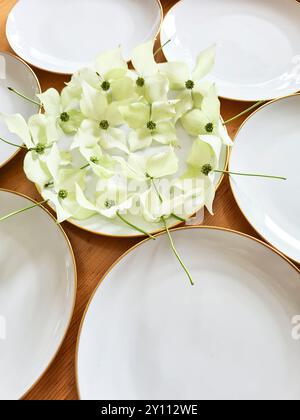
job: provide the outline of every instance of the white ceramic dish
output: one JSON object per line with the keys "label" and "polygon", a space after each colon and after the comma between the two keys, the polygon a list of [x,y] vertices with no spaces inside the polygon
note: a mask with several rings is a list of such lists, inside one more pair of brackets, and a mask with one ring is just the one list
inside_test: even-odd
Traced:
{"label": "white ceramic dish", "polygon": [[[0,52],[0,112],[10,114],[21,113],[25,119],[38,112],[39,108],[38,106],[28,102],[8,90],[7,87],[12,87],[23,93],[31,98],[35,98],[36,94],[41,93],[41,89],[38,79],[28,65],[18,58],[6,52]],[[12,146],[6,144],[0,141],[0,168],[10,161],[16,154],[19,150]],[[16,136],[11,134],[4,123],[0,119],[0,137],[20,145],[20,139]]]}
{"label": "white ceramic dish", "polygon": [[[76,271],[75,262],[71,246],[61,227],[56,224],[51,214],[40,208],[36,208],[0,223],[0,327],[0,400],[15,400],[21,398],[37,381],[45,371],[58,352],[72,317],[76,294]],[[14,193],[0,190],[0,217],[18,209],[33,204],[30,200]]]}
{"label": "white ceramic dish", "polygon": [[[99,215],[98,215],[85,220],[80,220],[70,219],[69,222],[79,228],[98,235],[117,237],[137,237],[144,236],[118,219],[109,219]],[[181,148],[176,151],[179,159],[179,171],[182,175],[187,169],[186,161],[191,145],[191,138],[179,124],[177,130],[177,134],[180,141]],[[130,222],[147,232],[153,234],[157,233],[165,229],[164,222],[153,223],[147,222],[143,216],[129,214],[126,214],[126,219]],[[225,170],[228,164],[230,147],[223,145],[219,161],[219,170]],[[217,190],[221,184],[224,176],[221,174],[216,173],[214,179],[214,183]],[[175,218],[171,216],[167,221],[168,227],[174,227],[182,223]],[[199,207],[195,207],[191,213],[191,216],[200,211]]]}
{"label": "white ceramic dish", "polygon": [[71,74],[90,63],[98,53],[115,48],[121,44],[125,53],[128,58],[132,49],[143,42],[154,38],[159,31],[162,19],[162,8],[159,0],[68,0],[19,0],[8,17],[6,30],[8,41],[15,52],[28,62],[41,69],[57,73]]}
{"label": "white ceramic dish", "polygon": [[237,202],[245,216],[259,234],[275,247],[295,261],[300,262],[300,227],[299,223],[300,205],[299,185],[300,181],[299,168],[300,144],[299,136],[300,94],[280,99],[263,107],[252,115],[243,125],[237,135],[230,159],[230,171],[262,173],[287,177],[287,181],[231,176],[231,186]]}
{"label": "white ceramic dish", "polygon": [[300,90],[300,3],[294,0],[182,0],[173,7],[165,18],[161,33],[162,44],[171,37],[173,41],[164,48],[165,57],[170,61],[181,60],[193,64],[198,52],[213,44],[217,45],[217,61],[211,77],[217,84],[220,96],[231,99],[248,101],[272,99],[290,94]]}
{"label": "white ceramic dish", "polygon": [[135,400],[263,399],[300,399],[300,341],[292,340],[292,318],[300,312],[300,273],[288,260],[261,242],[242,234],[214,228],[191,228],[174,231],[173,235],[179,251],[194,277],[196,287],[191,287],[173,255],[166,234],[162,235],[155,241],[147,241],[130,251],[116,263],[96,291],[89,305],[80,329],[77,351],[77,377],[79,394],[83,400]]}

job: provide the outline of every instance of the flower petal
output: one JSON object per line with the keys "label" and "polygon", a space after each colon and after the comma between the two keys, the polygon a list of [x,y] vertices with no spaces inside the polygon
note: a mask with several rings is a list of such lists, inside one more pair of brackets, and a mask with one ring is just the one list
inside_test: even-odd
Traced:
{"label": "flower petal", "polygon": [[188,179],[178,180],[174,183],[175,190],[176,192],[173,197],[171,201],[171,207],[172,213],[184,218],[187,218],[197,211],[197,210],[205,205],[205,180],[200,178],[192,178]]}
{"label": "flower petal", "polygon": [[40,144],[47,145],[51,144],[59,140],[63,133],[56,123],[56,118],[52,116],[47,117],[46,115],[42,114],[36,114],[29,118],[28,125],[34,145]]}
{"label": "flower petal", "polygon": [[159,64],[159,69],[161,73],[165,75],[168,79],[170,83],[170,88],[173,90],[178,90],[183,89],[185,88],[185,84],[190,78],[190,72],[189,68],[186,63],[178,62],[166,62],[168,63],[163,63]]}
{"label": "flower petal", "polygon": [[85,117],[83,115],[80,111],[74,109],[68,111],[69,119],[67,122],[60,122],[60,125],[64,133],[70,135],[76,133],[81,124]]}
{"label": "flower petal", "polygon": [[[140,195],[140,205],[142,210],[142,214],[146,221],[151,223],[160,222],[162,215],[167,217],[170,213],[170,204],[169,199],[165,198],[161,201],[156,190],[152,184],[151,188]],[[158,181],[155,187],[159,188]]]}
{"label": "flower petal", "polygon": [[198,56],[196,66],[193,72],[192,77],[195,82],[200,80],[206,76],[212,69],[215,63],[215,61],[216,51],[215,46],[209,48],[204,51]]}
{"label": "flower petal", "polygon": [[153,47],[154,49],[154,40],[143,44],[134,49],[131,59],[134,67],[137,72],[144,77],[152,76],[158,73],[158,66],[154,58]]}
{"label": "flower petal", "polygon": [[133,98],[137,96],[135,93],[135,84],[131,77],[124,77],[119,79],[118,79],[111,82],[111,90],[113,98],[115,101],[119,101],[128,100],[129,98]]}
{"label": "flower petal", "polygon": [[75,168],[61,168],[58,172],[58,174],[54,181],[55,188],[57,192],[62,189],[66,190],[69,193],[75,193],[75,185],[77,184],[83,189],[85,186],[85,173],[83,170],[79,170]]}
{"label": "flower petal", "polygon": [[146,167],[146,171],[149,176],[153,178],[162,178],[167,176],[172,175],[178,171],[178,165],[179,161],[177,156],[175,153],[173,148],[170,148],[169,151],[157,154],[153,156],[148,159]]}
{"label": "flower petal", "polygon": [[175,105],[178,101],[171,101],[165,102],[159,101],[161,102],[154,102],[152,105],[152,113],[151,120],[152,120],[157,123],[158,122],[174,118],[176,116]]}
{"label": "flower petal", "polygon": [[221,151],[222,143],[219,137],[208,135],[203,135],[195,139],[190,153],[187,160],[187,164],[199,170],[199,177],[201,173],[200,171],[203,165],[210,164],[214,169],[218,168],[219,159]]}
{"label": "flower petal", "polygon": [[207,124],[211,122],[207,116],[204,112],[198,109],[193,109],[195,110],[190,111],[184,115],[181,119],[181,122],[183,127],[188,134],[192,136],[198,136],[202,134],[207,134],[207,133],[205,128]]}
{"label": "flower petal", "polygon": [[129,152],[126,140],[126,136],[123,130],[115,128],[110,128],[107,130],[101,130],[100,136],[100,144],[102,148],[106,150],[115,149],[119,150],[125,153],[129,153]]}
{"label": "flower petal", "polygon": [[201,109],[203,98],[208,95],[210,91],[213,86],[213,83],[209,81],[205,80],[195,84],[195,86],[193,90],[193,95],[194,107],[200,109]]}
{"label": "flower petal", "polygon": [[153,139],[157,142],[162,144],[175,146],[178,144],[178,140],[177,136],[176,129],[173,123],[168,121],[164,121],[166,122],[162,122],[157,125],[157,129],[153,134]]}
{"label": "flower petal", "polygon": [[159,101],[164,101],[165,103],[168,99],[169,85],[168,79],[162,75],[158,73],[156,75],[148,77],[145,82],[145,85],[143,89],[143,94],[147,102],[151,103]]}
{"label": "flower petal", "polygon": [[64,208],[60,202],[57,194],[49,190],[44,189],[42,192],[42,195],[45,200],[49,200],[55,207],[57,218],[58,223],[61,223],[68,219],[72,217],[72,214]]}
{"label": "flower petal", "polygon": [[203,97],[201,108],[203,112],[207,115],[210,120],[210,121],[215,123],[219,121],[220,117],[220,101],[218,97],[215,85],[212,85],[207,95]]}
{"label": "flower petal", "polygon": [[97,207],[88,200],[85,195],[83,191],[79,185],[77,183],[75,186],[76,199],[79,205],[80,206],[85,209],[91,211],[95,213],[99,212],[98,211]]}
{"label": "flower petal", "polygon": [[57,179],[60,165],[61,158],[59,149],[58,148],[56,143],[54,143],[50,150],[46,153],[40,157],[41,161],[44,162],[51,175],[54,180]]}
{"label": "flower petal", "polygon": [[101,54],[97,57],[95,66],[97,71],[101,76],[102,78],[107,79],[111,77],[109,73],[113,70],[123,70],[123,74],[125,69],[127,73],[128,66],[122,55],[121,47],[118,48],[105,52]]}
{"label": "flower petal", "polygon": [[150,106],[146,104],[140,102],[136,102],[131,104],[127,106],[121,106],[119,109],[122,116],[124,120],[128,125],[130,128],[134,129],[145,128],[150,119]]}
{"label": "flower petal", "polygon": [[71,146],[71,150],[75,149],[79,147],[93,147],[97,144],[100,139],[99,130],[99,125],[94,121],[89,120],[85,119],[82,123],[75,136],[73,142]]}
{"label": "flower petal", "polygon": [[45,184],[50,181],[51,181],[52,177],[51,173],[49,171],[44,163],[38,158],[34,152],[28,152],[25,157],[23,165],[23,168],[27,178],[34,183],[37,184],[40,189],[43,189]]}
{"label": "flower petal", "polygon": [[46,114],[48,114],[52,116],[58,116],[60,115],[62,111],[61,106],[61,100],[60,95],[56,89],[53,88],[49,88],[46,92],[37,95],[43,105]]}
{"label": "flower petal", "polygon": [[209,179],[208,177],[205,190],[205,205],[210,214],[212,215],[214,214],[213,209],[213,203],[215,198],[216,192],[215,186],[214,186],[213,182],[210,181],[210,177]]}
{"label": "flower petal", "polygon": [[233,142],[230,137],[228,133],[225,124],[224,126],[222,122],[220,119],[218,129],[219,135],[221,138],[224,144],[228,146],[233,146]]}
{"label": "flower petal", "polygon": [[130,149],[131,152],[135,152],[146,148],[151,146],[153,139],[152,133],[146,128],[141,128],[143,129],[139,129],[136,131],[131,131],[128,136],[128,141]]}
{"label": "flower petal", "polygon": [[189,111],[193,109],[193,101],[192,97],[191,92],[186,90],[177,97],[178,102],[175,106],[176,114],[176,122],[184,115]]}
{"label": "flower petal", "polygon": [[95,215],[95,211],[88,210],[80,206],[76,199],[76,195],[73,191],[73,193],[69,194],[67,198],[65,200],[61,201],[61,204],[66,211],[67,211],[72,215],[72,219],[79,220],[86,220]]}
{"label": "flower petal", "polygon": [[107,107],[107,98],[103,93],[98,91],[84,82],[82,85],[83,92],[82,93],[82,98],[80,102],[80,106],[82,114],[87,118],[101,122],[104,118],[105,120],[105,115]]}
{"label": "flower petal", "polygon": [[106,111],[106,121],[107,119],[110,125],[110,126],[115,127],[122,125],[124,122],[123,118],[120,112],[120,102],[113,102],[109,104]]}
{"label": "flower petal", "polygon": [[99,158],[99,162],[96,164],[90,161],[90,165],[95,175],[99,177],[100,178],[108,179],[112,178],[115,174],[115,162],[113,158],[111,156],[107,155],[103,155]]}
{"label": "flower petal", "polygon": [[11,115],[0,113],[0,116],[6,124],[10,132],[17,135],[22,141],[26,146],[29,149],[33,147],[34,147],[34,143],[32,141],[29,129],[26,122],[23,117],[19,114]]}
{"label": "flower petal", "polygon": [[146,179],[146,158],[142,156],[139,156],[135,154],[130,154],[128,159],[127,162],[124,158],[115,156],[114,158],[121,166],[122,172],[126,178],[135,180],[140,181],[145,181]]}

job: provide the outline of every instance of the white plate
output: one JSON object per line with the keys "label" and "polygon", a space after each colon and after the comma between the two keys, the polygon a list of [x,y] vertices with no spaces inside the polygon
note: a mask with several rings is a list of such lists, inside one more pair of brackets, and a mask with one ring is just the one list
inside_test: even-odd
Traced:
{"label": "white plate", "polygon": [[241,128],[236,137],[230,160],[230,171],[261,173],[273,175],[286,176],[287,181],[231,176],[231,186],[237,202],[245,216],[259,234],[275,247],[295,261],[300,262],[300,226],[299,222],[300,206],[299,186],[300,182],[299,166],[300,146],[300,128],[299,124],[300,106],[300,94],[278,100],[261,108],[248,119]]}
{"label": "white plate", "polygon": [[[36,76],[26,63],[11,54],[4,52],[0,52],[0,112],[4,113],[13,114],[18,113],[22,114],[24,118],[28,118],[39,111],[39,107],[19,97],[15,94],[9,91],[6,87],[12,87],[23,93],[31,98],[35,98],[35,95],[41,92],[40,84]],[[19,150],[0,141],[0,168],[11,160]],[[0,137],[17,144],[21,143],[19,138],[9,132],[5,124],[0,119]]]}
{"label": "white plate", "polygon": [[193,274],[196,285],[191,287],[171,251],[166,235],[162,235],[155,241],[147,241],[130,251],[111,270],[93,296],[81,327],[77,352],[77,378],[80,395],[83,400],[144,400],[255,399],[300,399],[300,341],[292,340],[292,318],[300,312],[300,272],[287,260],[259,241],[241,234],[213,228],[193,228],[173,232],[174,239],[181,255]]}
{"label": "white plate", "polygon": [[[63,230],[55,222],[50,214],[40,208],[36,208],[0,223],[0,339],[0,400],[13,400],[21,398],[36,382],[40,378],[56,355],[65,335],[72,316],[76,294],[76,271],[75,262],[71,246]],[[17,209],[33,204],[30,200],[22,196],[0,190],[0,217]]]}
{"label": "white plate", "polygon": [[174,40],[163,49],[167,60],[184,60],[193,65],[196,57],[202,50],[215,43],[217,47],[217,61],[211,77],[217,84],[220,96],[232,99],[249,101],[270,99],[296,92],[300,89],[300,4],[295,0],[183,0],[172,8],[165,19],[160,37],[163,44],[169,37]]}
{"label": "white plate", "polygon": [[[143,236],[133,229],[118,219],[111,220],[100,215],[95,216],[85,220],[80,220],[70,219],[69,222],[77,227],[92,233],[100,235],[118,237],[138,237]],[[186,160],[191,146],[191,138],[179,124],[177,130],[177,135],[180,140],[181,147],[176,150],[179,160],[179,173],[182,174],[187,170]],[[164,222],[153,223],[147,222],[144,217],[137,215],[133,215],[129,213],[125,215],[127,220],[145,231],[152,234],[157,233],[165,229]],[[225,170],[227,166],[229,157],[229,147],[223,145],[219,161],[219,170]],[[221,183],[224,175],[215,173],[214,182],[217,191]],[[182,224],[177,219],[170,217],[167,221],[168,226],[171,228]],[[191,213],[191,217],[195,213],[200,212],[202,208],[195,207]]]}
{"label": "white plate", "polygon": [[6,31],[8,40],[14,51],[28,62],[39,68],[57,73],[71,74],[90,63],[98,53],[115,48],[121,44],[128,58],[132,49],[141,43],[154,38],[159,31],[162,19],[162,8],[159,0],[63,0],[19,0],[8,17]]}

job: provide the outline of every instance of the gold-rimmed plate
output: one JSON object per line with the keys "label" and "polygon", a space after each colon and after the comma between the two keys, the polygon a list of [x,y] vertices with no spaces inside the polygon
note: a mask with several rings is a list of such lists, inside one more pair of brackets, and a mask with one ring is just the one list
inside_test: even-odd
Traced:
{"label": "gold-rimmed plate", "polygon": [[[15,94],[8,90],[9,86],[21,92],[31,98],[35,98],[37,94],[41,93],[41,88],[38,79],[32,70],[24,61],[9,53],[5,52],[0,52],[0,113],[13,114],[20,113],[27,119],[32,115],[37,113],[39,111],[39,107],[32,103],[25,101]],[[2,167],[12,159],[20,149],[0,141],[0,168]],[[10,133],[3,121],[0,120],[0,137],[16,144],[21,144],[20,140],[17,136]]]}
{"label": "gold-rimmed plate", "polygon": [[300,91],[300,49],[299,45],[300,31],[300,3],[294,0],[182,0],[171,8],[164,20],[161,32],[161,41],[163,45],[171,37],[171,42],[163,48],[164,54],[169,61],[179,60],[194,65],[197,56],[200,51],[210,45],[216,44],[216,64],[209,78],[217,84],[220,96],[225,98],[244,101],[268,100]]}
{"label": "gold-rimmed plate", "polygon": [[131,0],[41,0],[20,0],[11,11],[7,21],[6,32],[9,43],[15,52],[28,62],[41,69],[56,73],[71,74],[79,69],[89,65],[99,52],[116,48],[121,44],[126,57],[130,57],[132,49],[138,45],[154,38],[158,34],[163,17],[162,7],[159,0],[145,0],[141,1]]}
{"label": "gold-rimmed plate", "polygon": [[281,399],[300,399],[300,381],[297,373],[300,367],[300,342],[297,338],[296,327],[293,323],[300,312],[300,271],[281,254],[262,242],[243,234],[219,228],[201,227],[175,230],[172,234],[178,249],[194,278],[195,286],[190,285],[172,253],[166,234],[159,235],[155,241],[148,240],[130,250],[112,268],[100,283],[89,303],[79,331],[76,362],[78,390],[81,400],[130,400]]}
{"label": "gold-rimmed plate", "polygon": [[[59,350],[70,323],[75,303],[77,283],[76,265],[72,249],[67,237],[62,228],[57,224],[51,214],[41,207],[37,207],[12,218],[0,222],[0,265],[1,269],[0,278],[0,400],[18,400],[28,392],[50,365]],[[0,217],[18,209],[36,204],[28,198],[10,191],[0,190]]]}
{"label": "gold-rimmed plate", "polygon": [[300,93],[276,100],[265,105],[250,116],[241,127],[236,136],[234,146],[230,158],[229,169],[233,172],[245,172],[260,173],[286,177],[287,181],[249,177],[231,176],[230,180],[232,191],[241,210],[254,229],[272,245],[293,260],[300,263],[300,227],[299,223],[300,205],[299,185],[300,181],[299,168],[299,159],[300,149],[299,132]]}

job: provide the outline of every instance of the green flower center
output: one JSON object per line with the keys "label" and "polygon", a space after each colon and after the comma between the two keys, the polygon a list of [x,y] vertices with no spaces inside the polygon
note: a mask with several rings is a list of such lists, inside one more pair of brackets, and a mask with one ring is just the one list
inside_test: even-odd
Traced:
{"label": "green flower center", "polygon": [[192,90],[194,88],[195,84],[192,80],[188,80],[185,84],[185,85],[188,90]]}
{"label": "green flower center", "polygon": [[210,164],[206,164],[204,165],[203,165],[201,169],[201,173],[207,176],[208,176],[210,172],[212,172],[213,169],[211,165]]}
{"label": "green flower center", "polygon": [[108,81],[104,81],[101,86],[101,89],[102,87],[103,91],[107,91],[109,90],[111,86],[109,82]]}
{"label": "green flower center", "polygon": [[68,122],[70,118],[69,114],[67,112],[63,112],[60,116],[61,121],[64,122]]}
{"label": "green flower center", "polygon": [[208,123],[205,127],[206,132],[211,133],[213,132],[214,128],[214,127],[213,123]]}
{"label": "green flower center", "polygon": [[109,122],[106,120],[102,120],[100,123],[100,128],[104,130],[108,130],[109,126]]}
{"label": "green flower center", "polygon": [[116,204],[114,200],[111,200],[107,199],[104,204],[107,209],[109,209],[115,206]]}
{"label": "green flower center", "polygon": [[40,143],[35,147],[35,149],[36,153],[41,154],[43,154],[45,150],[45,145],[44,145]]}
{"label": "green flower center", "polygon": [[147,124],[147,128],[151,131],[152,131],[156,130],[157,126],[155,122],[153,121],[149,121]]}
{"label": "green flower center", "polygon": [[90,159],[91,162],[95,164],[98,164],[99,163],[99,159],[95,156],[92,156]]}
{"label": "green flower center", "polygon": [[68,197],[68,193],[67,191],[62,189],[63,190],[60,190],[58,194],[59,198],[63,200],[67,198]]}
{"label": "green flower center", "polygon": [[139,77],[138,78],[136,81],[137,86],[139,87],[143,87],[145,85],[145,81],[144,78],[140,77]]}

